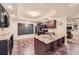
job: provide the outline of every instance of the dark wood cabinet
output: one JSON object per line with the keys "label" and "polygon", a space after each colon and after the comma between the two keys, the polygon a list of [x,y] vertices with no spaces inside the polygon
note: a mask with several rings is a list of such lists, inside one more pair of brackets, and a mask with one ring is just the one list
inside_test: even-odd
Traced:
{"label": "dark wood cabinet", "polygon": [[64,45],[65,43],[65,39],[64,41],[65,37],[62,37],[60,41],[61,45]]}
{"label": "dark wood cabinet", "polygon": [[47,27],[48,28],[56,28],[56,20],[51,20],[53,21],[47,21],[47,25],[46,23]]}
{"label": "dark wood cabinet", "polygon": [[35,34],[36,32],[38,36],[39,35],[44,34],[48,32],[48,29],[52,28],[50,29],[56,28],[56,20],[51,20],[49,21],[41,22],[37,24]]}
{"label": "dark wood cabinet", "polygon": [[37,39],[34,40],[34,44],[35,54],[38,55],[45,55],[46,49],[45,50],[46,45],[44,43]]}
{"label": "dark wood cabinet", "polygon": [[0,55],[8,55],[8,49],[7,40],[1,40],[0,43]]}
{"label": "dark wood cabinet", "polygon": [[43,27],[45,24],[47,28],[56,28],[56,20],[53,20],[49,21],[43,22],[36,24],[39,26],[43,28]]}
{"label": "dark wood cabinet", "polygon": [[52,53],[54,54],[58,49],[59,48],[64,45],[64,41],[65,41],[64,37],[63,37],[59,39],[54,41],[47,44],[46,44],[38,39],[34,38],[34,46],[35,54],[38,55],[48,55]]}
{"label": "dark wood cabinet", "polygon": [[0,55],[9,55],[7,54],[11,55],[13,47],[13,36],[12,34],[8,40],[8,38],[6,39],[0,40]]}

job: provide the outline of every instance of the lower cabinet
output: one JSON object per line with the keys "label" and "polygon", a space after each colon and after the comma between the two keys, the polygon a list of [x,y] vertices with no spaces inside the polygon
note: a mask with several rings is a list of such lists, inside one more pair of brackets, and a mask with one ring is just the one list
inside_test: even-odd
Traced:
{"label": "lower cabinet", "polygon": [[47,44],[46,44],[38,39],[34,38],[34,46],[35,54],[38,55],[48,55],[52,53],[53,55],[58,49],[59,48],[64,45],[64,41],[65,41],[64,37],[63,37],[59,39],[54,41]]}
{"label": "lower cabinet", "polygon": [[46,53],[46,44],[45,44],[37,39],[34,39],[34,44],[35,54],[38,55],[45,55]]}
{"label": "lower cabinet", "polygon": [[7,44],[7,40],[1,40],[0,43],[0,55],[8,55],[8,51]]}

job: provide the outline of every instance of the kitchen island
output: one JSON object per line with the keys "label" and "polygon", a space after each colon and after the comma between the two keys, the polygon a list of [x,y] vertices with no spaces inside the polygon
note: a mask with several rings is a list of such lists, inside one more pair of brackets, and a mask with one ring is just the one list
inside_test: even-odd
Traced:
{"label": "kitchen island", "polygon": [[[56,36],[50,37],[50,35],[43,35],[42,36],[40,35],[40,36],[37,36],[34,38],[34,50],[35,50],[35,53],[36,55],[51,55],[51,54],[54,55],[61,52],[60,51],[58,52],[57,51],[62,48],[65,48],[65,36],[61,34],[60,35],[56,35]],[[61,54],[65,54],[66,51],[63,51],[62,49]],[[57,53],[56,53],[57,52]]]}
{"label": "kitchen island", "polygon": [[[49,34],[46,34],[47,35],[43,34],[43,35],[35,35],[31,37],[27,37],[27,36],[20,36],[20,37],[18,37],[14,40],[14,48],[13,48],[13,53],[12,53],[13,55],[57,55],[58,54],[61,55],[61,54],[65,54],[66,46],[65,46],[65,37],[66,35],[60,34],[60,35],[51,36]],[[62,50],[61,48],[63,48]],[[60,52],[58,53],[58,51]],[[60,53],[60,54],[59,53]]]}

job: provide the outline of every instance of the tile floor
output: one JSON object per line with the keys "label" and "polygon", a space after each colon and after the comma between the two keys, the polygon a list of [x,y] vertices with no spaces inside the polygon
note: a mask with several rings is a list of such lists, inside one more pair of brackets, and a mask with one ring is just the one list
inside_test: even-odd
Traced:
{"label": "tile floor", "polygon": [[[28,41],[28,39],[16,40],[14,42],[14,46],[13,50],[12,55],[35,55],[34,48],[34,44],[33,46],[34,43],[32,38],[31,37]],[[68,50],[63,50],[68,53],[64,54],[65,55],[79,55],[79,44],[75,43],[69,41],[67,47],[66,45],[67,49]],[[62,53],[57,53],[57,55],[60,55]],[[60,50],[61,50],[61,49],[60,48]]]}
{"label": "tile floor", "polygon": [[69,55],[79,55],[79,35],[77,34],[78,35],[75,34],[72,39],[68,39],[68,40],[67,53]]}
{"label": "tile floor", "polygon": [[26,38],[24,39],[15,40],[14,43],[14,47],[12,53],[12,55],[34,55],[34,49],[33,45],[34,47],[33,43],[33,39],[31,38]]}
{"label": "tile floor", "polygon": [[68,42],[67,51],[67,55],[79,55],[79,44],[71,42]]}

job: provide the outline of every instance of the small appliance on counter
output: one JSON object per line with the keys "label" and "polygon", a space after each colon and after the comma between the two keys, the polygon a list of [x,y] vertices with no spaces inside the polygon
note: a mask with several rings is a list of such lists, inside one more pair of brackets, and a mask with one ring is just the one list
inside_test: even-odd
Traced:
{"label": "small appliance on counter", "polygon": [[37,30],[38,28],[37,32],[37,36],[38,35],[44,34],[48,32],[48,29],[46,25],[42,25],[42,26],[37,25]]}
{"label": "small appliance on counter", "polygon": [[42,25],[42,31],[44,32],[48,32],[48,29],[46,25]]}

